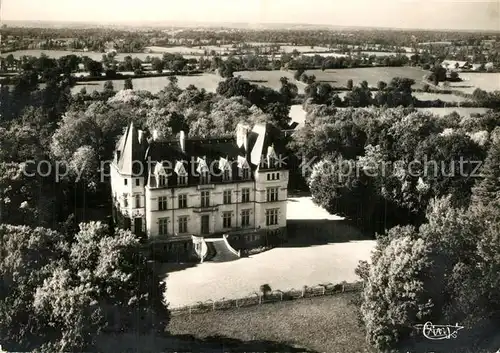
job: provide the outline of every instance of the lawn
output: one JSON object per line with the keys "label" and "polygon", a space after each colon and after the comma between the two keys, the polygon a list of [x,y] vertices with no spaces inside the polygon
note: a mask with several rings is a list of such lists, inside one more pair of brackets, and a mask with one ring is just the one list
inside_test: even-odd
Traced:
{"label": "lawn", "polygon": [[208,262],[183,266],[173,266],[167,263],[162,266],[163,273],[168,273],[167,282],[167,299],[171,307],[176,307],[193,304],[202,301],[245,297],[259,290],[260,285],[267,283],[274,290],[285,290],[301,288],[305,285],[314,286],[323,283],[339,283],[343,281],[352,282],[359,280],[354,271],[360,260],[369,260],[376,241],[365,239],[359,231],[348,225],[339,217],[329,214],[323,209],[314,205],[309,197],[289,198],[287,209],[287,216],[289,241],[282,246],[265,252],[231,262],[218,263]]}
{"label": "lawn", "polygon": [[[214,74],[204,73],[204,74],[188,76],[177,76],[179,87],[183,89],[192,84],[199,88],[204,88],[208,91],[213,92],[217,89],[218,83],[223,79],[219,76]],[[158,92],[168,85],[169,81],[167,76],[155,77],[131,79],[135,90],[147,90],[154,94]],[[89,93],[95,90],[102,91],[105,83],[105,81],[92,81],[90,82],[81,82],[72,88],[72,93],[78,93],[84,86]],[[124,80],[113,80],[114,90],[120,90],[124,88]]]}
{"label": "lawn", "polygon": [[[305,299],[289,302],[281,302],[226,311],[218,311],[188,316],[179,316],[173,317],[169,326],[170,332],[175,335],[194,334],[197,338],[201,339],[211,336],[220,336],[243,341],[267,341],[283,343],[292,346],[303,347],[316,352],[348,353],[367,352],[372,352],[365,342],[364,329],[358,324],[357,307],[353,302],[357,295],[356,293],[346,293],[326,297]],[[257,351],[265,351],[261,348]]]}
{"label": "lawn", "polygon": [[372,68],[335,69],[329,69],[324,71],[320,70],[308,70],[305,72],[309,75],[314,74],[317,81],[327,82],[334,86],[345,87],[348,80],[352,79],[354,84],[358,84],[363,81],[366,80],[370,86],[376,87],[376,86],[379,81],[383,81],[389,83],[392,78],[397,77],[411,78],[415,80],[414,88],[422,88],[422,79],[428,72],[418,68],[410,67],[374,67]]}

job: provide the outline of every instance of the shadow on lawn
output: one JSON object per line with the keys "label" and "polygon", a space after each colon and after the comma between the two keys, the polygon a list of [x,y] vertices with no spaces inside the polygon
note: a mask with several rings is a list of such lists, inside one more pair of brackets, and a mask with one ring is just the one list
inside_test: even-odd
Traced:
{"label": "shadow on lawn", "polygon": [[317,353],[314,351],[292,346],[287,344],[270,341],[259,340],[247,341],[225,337],[216,336],[212,336],[201,339],[196,338],[190,335],[180,335],[174,337],[184,343],[180,348],[180,349],[192,352],[272,352],[304,352]]}
{"label": "shadow on lawn", "polygon": [[338,243],[365,240],[373,240],[373,237],[368,236],[347,221],[343,220],[336,220],[321,219],[317,220],[287,220],[287,227],[288,241],[282,247],[304,247],[318,245],[325,245],[331,243]]}
{"label": "shadow on lawn", "polygon": [[97,351],[102,352],[139,352],[144,353],[155,352],[198,352],[202,353],[239,352],[299,352],[318,353],[318,352],[292,346],[287,344],[270,341],[259,340],[251,341],[244,341],[227,337],[213,336],[207,337],[203,339],[197,338],[191,335],[170,335],[167,333],[164,335],[144,335],[120,334],[101,336],[97,342]]}

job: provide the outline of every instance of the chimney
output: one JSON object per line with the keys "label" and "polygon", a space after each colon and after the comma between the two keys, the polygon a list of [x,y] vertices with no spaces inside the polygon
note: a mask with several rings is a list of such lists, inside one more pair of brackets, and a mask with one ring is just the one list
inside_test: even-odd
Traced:
{"label": "chimney", "polygon": [[144,132],[142,130],[138,130],[138,140],[139,144],[142,144],[144,136]]}
{"label": "chimney", "polygon": [[179,138],[181,149],[185,154],[185,135],[184,131],[180,131]]}
{"label": "chimney", "polygon": [[153,129],[152,135],[153,141],[157,141],[159,137],[158,131],[155,129],[154,131]]}

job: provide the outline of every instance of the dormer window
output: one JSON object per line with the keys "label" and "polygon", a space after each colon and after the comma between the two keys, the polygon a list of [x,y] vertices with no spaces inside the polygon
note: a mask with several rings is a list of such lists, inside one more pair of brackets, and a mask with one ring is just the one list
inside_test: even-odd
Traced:
{"label": "dormer window", "polygon": [[166,186],[167,182],[166,176],[162,174],[161,173],[158,177],[158,185],[159,187],[163,187]]}
{"label": "dormer window", "polygon": [[200,183],[203,184],[208,184],[210,180],[208,171],[202,171],[200,174]]}
{"label": "dormer window", "polygon": [[250,173],[249,169],[248,167],[244,167],[243,169],[242,167],[242,179],[246,180],[249,179]]}
{"label": "dormer window", "polygon": [[243,180],[247,180],[250,179],[250,168],[246,159],[242,157],[238,157],[238,161],[239,175]]}
{"label": "dormer window", "polygon": [[161,163],[157,163],[155,167],[154,173],[157,181],[157,187],[165,187],[167,184],[167,174]]}
{"label": "dormer window", "polygon": [[223,172],[223,181],[230,181],[231,179],[231,174],[229,169],[225,169]]}
{"label": "dormer window", "polygon": [[179,175],[178,178],[178,185],[187,185],[187,175]]}
{"label": "dormer window", "polygon": [[210,182],[210,178],[208,166],[207,165],[205,159],[199,158],[198,159],[198,163],[197,172],[199,173],[200,177],[200,184],[207,184]]}
{"label": "dormer window", "polygon": [[188,180],[187,175],[187,173],[184,167],[184,165],[182,161],[177,161],[176,165],[174,170],[177,175],[177,179],[178,185],[187,185]]}
{"label": "dormer window", "polygon": [[226,159],[228,158],[220,158],[219,163],[219,168],[222,172],[222,180],[225,181],[231,181],[231,167],[229,161]]}

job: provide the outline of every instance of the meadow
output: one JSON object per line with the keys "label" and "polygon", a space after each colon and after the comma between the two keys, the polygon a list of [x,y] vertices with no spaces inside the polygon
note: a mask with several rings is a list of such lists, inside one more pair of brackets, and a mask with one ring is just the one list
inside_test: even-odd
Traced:
{"label": "meadow", "polygon": [[368,82],[369,86],[375,87],[380,80],[388,83],[392,78],[397,77],[410,78],[416,81],[412,88],[422,88],[422,81],[424,77],[428,72],[418,68],[412,67],[374,67],[372,68],[333,69],[324,70],[308,70],[305,72],[309,75],[314,74],[316,77],[316,81],[329,83],[334,86],[345,87],[348,80],[352,79],[355,85],[365,80]]}
{"label": "meadow", "polygon": [[[220,76],[208,73],[189,76],[176,76],[178,80],[178,84],[180,88],[184,89],[192,84],[199,88],[203,88],[211,92],[215,92],[218,84],[222,79]],[[154,94],[158,93],[161,90],[168,85],[169,81],[167,76],[161,77],[153,77],[132,79],[133,86],[135,90],[147,90]],[[89,82],[80,82],[72,88],[72,93],[78,93],[84,86],[88,93],[97,90],[102,91],[106,81],[91,81]],[[124,80],[113,80],[113,85],[115,90],[120,90],[124,88]]]}
{"label": "meadow", "polygon": [[466,93],[472,93],[476,88],[480,88],[486,91],[491,91],[500,90],[500,73],[483,73],[480,72],[476,73],[461,73],[459,74],[463,81],[462,82],[452,83],[450,85],[452,89],[459,90]]}

